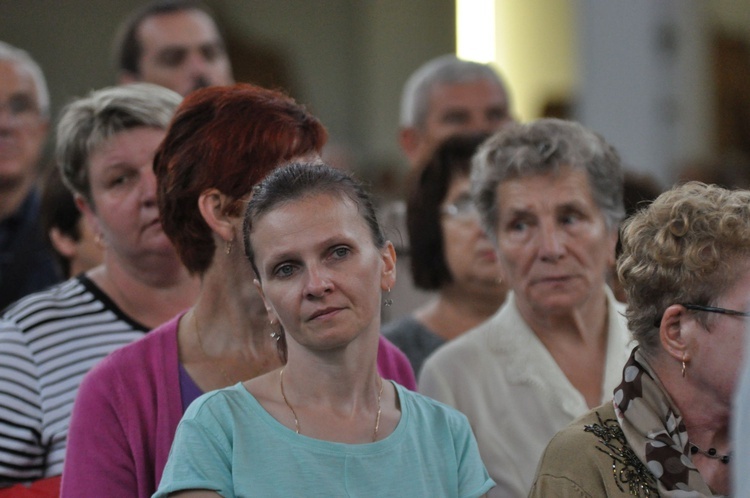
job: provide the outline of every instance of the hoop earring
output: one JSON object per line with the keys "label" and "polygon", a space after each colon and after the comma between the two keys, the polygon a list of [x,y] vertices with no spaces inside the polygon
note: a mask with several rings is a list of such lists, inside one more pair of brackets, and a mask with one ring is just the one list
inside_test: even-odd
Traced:
{"label": "hoop earring", "polygon": [[[386,297],[386,298],[383,303],[385,307],[389,307],[392,306],[393,302],[393,301],[390,297]],[[391,290],[389,286],[387,290],[388,296],[390,296],[390,292]]]}

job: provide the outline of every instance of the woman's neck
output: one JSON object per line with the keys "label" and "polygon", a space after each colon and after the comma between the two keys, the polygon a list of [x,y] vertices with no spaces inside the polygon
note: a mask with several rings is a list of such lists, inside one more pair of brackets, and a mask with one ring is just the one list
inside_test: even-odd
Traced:
{"label": "woman's neck", "polygon": [[648,358],[649,363],[682,416],[690,441],[701,448],[716,448],[719,453],[729,451],[729,427],[732,408],[731,400],[722,398],[714,389],[703,388],[692,380],[689,366],[683,378],[681,362],[665,354],[661,354],[655,358]]}
{"label": "woman's neck", "polygon": [[436,334],[446,340],[451,340],[486,321],[497,311],[504,301],[506,293],[504,287],[499,285],[486,287],[483,292],[477,291],[473,288],[460,288],[454,285],[448,285],[441,290],[436,297],[414,312],[415,318]]}
{"label": "woman's neck", "polygon": [[567,310],[556,312],[537,308],[525,302],[516,295],[516,305],[521,315],[530,328],[549,349],[548,343],[563,342],[576,342],[586,344],[595,344],[600,343],[602,336],[606,337],[608,321],[608,301],[606,295],[602,292],[595,292],[590,298],[580,305]]}
{"label": "woman's neck", "polygon": [[247,264],[231,269],[221,264],[211,266],[202,278],[200,294],[193,308],[180,323],[178,339],[180,360],[195,382],[204,390],[219,388],[266,373],[279,367],[281,363],[262,300],[252,281],[251,270]]}
{"label": "woman's neck", "polygon": [[132,271],[105,255],[105,263],[91,270],[87,274],[101,289],[124,313],[145,326],[153,328],[165,322],[194,303],[199,291],[199,280],[195,277],[191,277],[181,264],[172,264],[171,260],[157,271]]}

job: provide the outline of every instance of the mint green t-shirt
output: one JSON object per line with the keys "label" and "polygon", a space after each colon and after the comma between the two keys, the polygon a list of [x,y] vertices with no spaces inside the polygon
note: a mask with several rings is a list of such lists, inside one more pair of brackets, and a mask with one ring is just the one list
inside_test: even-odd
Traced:
{"label": "mint green t-shirt", "polygon": [[241,384],[202,395],[190,406],[179,425],[156,497],[165,497],[173,492],[191,489],[214,490],[224,497],[471,497],[481,496],[494,486],[480,458],[476,442],[466,417],[455,409],[395,384],[401,405],[401,418],[393,433],[379,441],[367,444],[348,444],[323,441],[297,434],[274,419]]}

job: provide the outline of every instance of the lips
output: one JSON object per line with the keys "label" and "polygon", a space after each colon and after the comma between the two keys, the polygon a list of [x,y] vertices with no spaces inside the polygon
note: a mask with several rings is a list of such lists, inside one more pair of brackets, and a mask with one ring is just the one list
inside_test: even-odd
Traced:
{"label": "lips", "polygon": [[571,277],[567,275],[560,276],[551,276],[539,278],[534,282],[542,284],[548,283],[552,284],[556,283],[560,283],[568,281]]}
{"label": "lips", "polygon": [[316,311],[309,316],[308,321],[311,321],[322,317],[327,318],[334,315],[343,308],[331,307],[326,308],[322,309]]}
{"label": "lips", "polygon": [[484,250],[478,252],[478,255],[481,259],[493,262],[497,260],[497,256],[494,250]]}
{"label": "lips", "polygon": [[158,217],[145,225],[144,226],[143,231],[147,230],[151,228],[157,228],[161,229],[161,225],[160,220]]}

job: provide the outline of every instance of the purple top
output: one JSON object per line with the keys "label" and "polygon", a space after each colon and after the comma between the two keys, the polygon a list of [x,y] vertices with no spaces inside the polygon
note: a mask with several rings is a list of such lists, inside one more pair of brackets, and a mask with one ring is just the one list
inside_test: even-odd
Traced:
{"label": "purple top", "polygon": [[179,371],[180,393],[181,395],[183,412],[187,409],[190,404],[201,395],[205,393],[201,390],[197,385],[181,363],[179,365]]}

